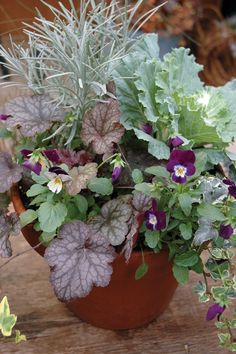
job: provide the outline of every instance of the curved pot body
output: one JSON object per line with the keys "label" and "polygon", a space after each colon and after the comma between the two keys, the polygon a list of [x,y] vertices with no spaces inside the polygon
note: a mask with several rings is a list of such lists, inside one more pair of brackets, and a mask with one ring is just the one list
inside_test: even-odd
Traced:
{"label": "curved pot body", "polygon": [[[113,261],[113,272],[110,283],[106,288],[94,287],[90,294],[86,297],[81,299],[76,299],[66,304],[68,308],[81,319],[95,326],[108,329],[128,329],[140,327],[150,322],[159,316],[168,306],[177,287],[177,283],[172,273],[172,266],[168,259],[168,252],[164,250],[158,254],[148,251],[144,252],[145,263],[149,266],[148,272],[139,280],[135,280],[135,271],[142,262],[142,256],[140,252],[133,252],[128,264],[126,264],[124,257],[120,255]],[[31,224],[21,230],[26,239],[33,247],[38,244],[38,233],[34,231]],[[20,214],[24,209],[17,187],[13,187],[11,195],[16,212]],[[42,256],[44,252],[44,246],[36,249]]]}

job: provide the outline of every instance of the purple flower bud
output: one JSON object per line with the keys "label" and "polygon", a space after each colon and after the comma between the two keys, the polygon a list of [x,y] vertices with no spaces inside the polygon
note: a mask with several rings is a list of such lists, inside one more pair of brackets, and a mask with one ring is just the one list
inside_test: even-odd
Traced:
{"label": "purple flower bud", "polygon": [[22,156],[26,158],[30,158],[30,155],[34,152],[31,150],[27,149],[23,149],[19,152],[21,152]]}
{"label": "purple flower bud", "polygon": [[169,139],[169,145],[171,149],[172,149],[179,146],[183,144],[184,142],[180,137],[176,136],[176,137]]}
{"label": "purple flower bud", "polygon": [[233,235],[234,231],[234,230],[231,225],[226,225],[222,224],[220,225],[219,236],[227,240],[228,239]]}
{"label": "purple flower bud", "polygon": [[115,166],[112,173],[112,183],[114,184],[118,179],[119,178],[122,171],[122,166]]}
{"label": "purple flower bud", "polygon": [[43,153],[51,162],[58,163],[60,162],[60,158],[58,153],[56,149],[51,149],[49,150],[44,150]]}
{"label": "purple flower bud", "polygon": [[151,135],[153,132],[153,127],[148,123],[143,123],[141,126],[142,131],[149,135]]}
{"label": "purple flower bud", "polygon": [[34,172],[35,174],[40,175],[40,173],[42,169],[42,165],[38,162],[33,162],[33,161],[29,159],[25,161],[24,161],[22,165],[27,168]]}
{"label": "purple flower bud", "polygon": [[5,121],[9,118],[13,116],[10,115],[0,114],[0,119],[1,121]]}
{"label": "purple flower bud", "polygon": [[236,187],[235,182],[229,179],[224,179],[223,181],[224,185],[225,183],[228,187],[229,185],[228,190],[229,194],[235,198],[236,200]]}
{"label": "purple flower bud", "polygon": [[194,165],[195,161],[195,155],[193,151],[189,150],[178,150],[176,149],[171,152],[170,158],[167,164],[166,168],[172,175],[172,180],[177,183],[178,183],[182,184],[187,182],[187,176],[191,176],[195,173],[196,169]]}
{"label": "purple flower bud", "polygon": [[206,317],[206,319],[207,321],[212,320],[217,316],[219,317],[224,311],[225,309],[225,307],[220,306],[220,305],[216,303],[209,307]]}

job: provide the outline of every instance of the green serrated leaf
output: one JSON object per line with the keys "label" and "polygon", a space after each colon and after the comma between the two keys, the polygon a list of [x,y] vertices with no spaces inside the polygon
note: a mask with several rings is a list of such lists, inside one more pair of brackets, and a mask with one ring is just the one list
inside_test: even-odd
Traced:
{"label": "green serrated leaf", "polygon": [[179,266],[176,264],[174,264],[173,268],[173,272],[174,276],[178,283],[182,284],[186,284],[188,282],[189,276],[189,272],[188,268],[180,266]]}
{"label": "green serrated leaf", "polygon": [[153,167],[149,167],[145,169],[145,172],[149,174],[151,174],[157,177],[162,178],[169,178],[170,176],[169,172],[167,171],[165,167],[161,166],[151,166]]}
{"label": "green serrated leaf", "polygon": [[151,231],[147,230],[145,233],[145,240],[148,246],[149,247],[153,249],[156,248],[157,245],[160,238],[160,232],[156,231]]}
{"label": "green serrated leaf", "polygon": [[199,215],[204,217],[212,221],[224,221],[225,219],[225,217],[223,213],[215,206],[210,204],[204,203],[197,208],[197,210]]}
{"label": "green serrated leaf", "polygon": [[143,182],[143,176],[142,172],[138,169],[134,169],[132,172],[132,177],[135,184],[138,184]]}
{"label": "green serrated leaf", "polygon": [[113,186],[111,180],[107,178],[103,178],[95,177],[88,181],[88,190],[89,188],[92,192],[97,193],[103,195],[111,195],[113,191]]}
{"label": "green serrated leaf", "polygon": [[39,184],[36,184],[32,185],[30,189],[26,192],[26,195],[29,197],[34,197],[43,193],[44,193],[48,191],[48,188]]}
{"label": "green serrated leaf", "polygon": [[199,257],[196,251],[192,250],[188,250],[190,251],[186,251],[186,252],[176,256],[174,261],[176,265],[184,267],[191,267],[195,265],[199,261]]}
{"label": "green serrated leaf", "polygon": [[186,193],[182,193],[184,194],[180,194],[178,197],[180,205],[181,208],[186,216],[189,216],[191,212],[192,208],[192,199],[190,195]]}
{"label": "green serrated leaf", "polygon": [[142,263],[137,269],[135,273],[135,280],[138,280],[142,278],[148,271],[148,264],[144,263]]}
{"label": "green serrated leaf", "polygon": [[190,222],[186,224],[180,224],[179,227],[180,232],[182,237],[186,240],[187,240],[191,239],[192,235],[192,225]]}
{"label": "green serrated leaf", "polygon": [[37,219],[38,215],[36,211],[31,209],[29,209],[20,214],[20,219],[21,227],[23,227],[31,223],[35,220]]}
{"label": "green serrated leaf", "polygon": [[67,214],[67,210],[66,206],[62,203],[58,202],[59,203],[53,204],[48,202],[44,202],[46,203],[41,204],[38,210],[38,218],[40,225],[42,231],[50,233],[54,231],[59,227],[61,226],[65,219]]}

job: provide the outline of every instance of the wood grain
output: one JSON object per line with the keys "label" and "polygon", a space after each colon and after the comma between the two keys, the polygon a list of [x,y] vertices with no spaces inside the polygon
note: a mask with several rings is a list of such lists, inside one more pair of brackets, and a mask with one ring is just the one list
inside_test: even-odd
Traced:
{"label": "wood grain", "polygon": [[[18,314],[18,321],[17,328],[27,335],[28,341],[16,345],[8,340],[0,339],[0,354],[7,354],[17,353],[22,354],[127,354],[184,354],[188,353],[195,354],[217,354],[228,352],[219,348],[214,323],[205,321],[207,304],[199,304],[196,295],[192,293],[192,288],[198,279],[197,275],[192,275],[190,282],[187,286],[179,286],[175,296],[167,311],[159,318],[148,326],[137,330],[114,331],[98,329],[83,322],[70,313],[65,306],[56,299],[48,280],[49,270],[43,259],[33,250],[13,260],[1,271],[0,280],[0,299],[6,294],[9,298],[13,314]],[[14,253],[27,249],[28,245],[21,235],[13,239]]]}

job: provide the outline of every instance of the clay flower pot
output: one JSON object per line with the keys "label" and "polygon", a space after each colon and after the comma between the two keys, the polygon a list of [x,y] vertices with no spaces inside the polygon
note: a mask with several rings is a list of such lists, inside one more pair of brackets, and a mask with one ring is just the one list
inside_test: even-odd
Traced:
{"label": "clay flower pot", "polygon": [[[76,299],[66,304],[71,311],[81,319],[95,326],[108,329],[128,329],[140,327],[147,324],[159,316],[168,306],[174,294],[177,287],[177,283],[172,273],[172,266],[168,258],[168,252],[164,250],[158,254],[148,251],[144,252],[145,261],[149,267],[147,274],[139,280],[135,280],[135,272],[142,261],[142,257],[140,252],[133,252],[128,264],[126,264],[124,257],[120,255],[113,261],[113,272],[110,283],[106,288],[94,287],[90,294],[86,297],[81,299]],[[34,247],[39,243],[38,239],[39,233],[34,230],[32,225],[28,225],[22,229],[22,233],[30,245]],[[19,194],[18,187],[16,186],[11,189],[11,195],[14,207],[18,214],[22,213],[25,209]],[[45,248],[39,245],[35,250],[43,256]]]}

